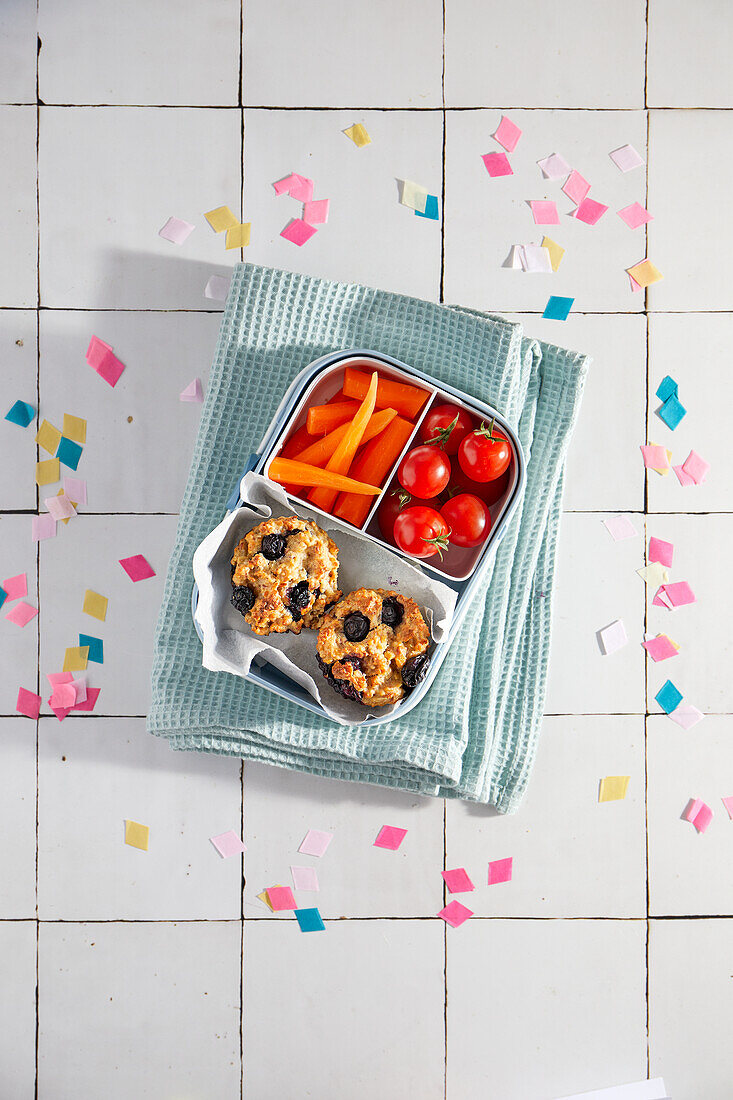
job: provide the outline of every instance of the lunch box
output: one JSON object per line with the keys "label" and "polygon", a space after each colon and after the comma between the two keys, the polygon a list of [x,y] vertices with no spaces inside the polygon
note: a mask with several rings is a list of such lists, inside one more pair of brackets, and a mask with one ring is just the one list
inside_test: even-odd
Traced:
{"label": "lunch box", "polygon": [[[432,684],[474,596],[481,591],[488,567],[522,496],[525,480],[525,464],[521,446],[515,433],[499,411],[485,403],[408,365],[379,352],[354,349],[326,354],[303,368],[288,388],[257,451],[250,456],[240,478],[250,471],[267,476],[269,466],[291,434],[304,424],[308,407],[326,402],[341,389],[344,367],[353,366],[365,371],[378,370],[381,377],[418,386],[428,391],[429,396],[416,420],[414,430],[386,479],[380,495],[376,497],[363,524],[358,528],[318,509],[307,498],[308,488],[303,489],[304,496],[289,494],[295,505],[304,504],[315,513],[326,517],[331,525],[380,544],[453,589],[457,596],[452,621],[442,640],[434,644],[426,677],[390,714],[367,716],[358,725],[376,725],[400,717],[417,705]],[[508,484],[502,497],[490,507],[492,526],[486,541],[475,549],[463,549],[451,546],[444,558],[414,559],[381,538],[376,512],[385,494],[396,485],[396,471],[405,453],[420,442],[420,427],[432,406],[450,402],[465,408],[480,422],[494,421],[511,444],[512,452]],[[301,686],[261,657],[252,664],[245,678],[331,721],[318,701]],[[226,504],[227,514],[242,505],[238,482]],[[192,597],[192,613],[198,636],[202,636],[195,615],[199,590],[194,582]]]}

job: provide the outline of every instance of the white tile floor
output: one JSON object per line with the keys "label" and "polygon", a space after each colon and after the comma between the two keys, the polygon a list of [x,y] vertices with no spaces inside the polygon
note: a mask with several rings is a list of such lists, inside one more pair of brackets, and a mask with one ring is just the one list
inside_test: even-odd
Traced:
{"label": "white tile floor", "polygon": [[[184,18],[175,0],[9,0],[0,6],[0,239],[0,358],[5,402],[28,399],[54,424],[68,411],[89,419],[89,438],[78,473],[90,483],[85,513],[38,548],[30,540],[30,521],[44,495],[34,486],[35,435],[0,419],[0,579],[26,570],[39,617],[22,630],[0,618],[0,1092],[4,1100],[114,1097],[387,1098],[541,1100],[661,1074],[675,1100],[730,1097],[733,895],[728,871],[733,830],[719,798],[733,794],[729,552],[733,536],[728,364],[733,333],[726,250],[733,228],[726,198],[731,164],[733,14],[725,0],[622,0],[611,6],[517,0],[499,9],[475,0],[375,3],[214,0]],[[249,260],[512,315],[532,334],[589,352],[595,359],[568,464],[547,711],[532,785],[517,816],[204,757],[173,754],[145,733],[151,639],[200,407],[178,403],[178,392],[197,374],[206,385],[222,304],[202,296],[206,280],[241,258],[209,230],[201,213],[223,203],[253,222]],[[15,714],[18,685],[38,691],[81,631],[104,638],[105,658],[88,676],[102,691],[95,712],[58,723],[46,706],[38,723]],[[294,170],[310,175],[331,203],[330,222],[300,251],[278,237],[293,203],[272,196],[271,181]],[[558,274],[533,278],[501,267],[511,244],[540,239],[525,202],[555,198],[562,223],[547,232],[568,250]],[[316,866],[321,890],[298,898],[322,908],[326,935],[305,937],[256,898],[265,885],[290,882],[290,864]],[[689,579],[700,602],[672,613],[648,605],[640,578],[646,534],[675,542],[675,579]],[[534,162],[555,150],[573,162],[611,209],[594,229],[574,222],[558,183],[544,180]],[[713,464],[706,485],[690,489],[642,469],[638,446],[648,434],[682,461],[692,446]],[[439,870],[465,865],[475,880],[474,919],[455,931],[434,917],[444,900]],[[524,129],[510,178],[490,180],[479,161],[504,110]],[[90,375],[82,354],[92,331],[111,343],[128,368],[114,392]],[[668,675],[708,717],[687,733],[662,716],[653,697]],[[396,204],[396,178],[421,181],[441,198],[441,222],[420,220]],[[674,435],[656,417],[656,385],[669,372],[689,413]],[[644,295],[630,294],[623,268],[644,256],[646,243],[666,279]],[[669,630],[683,650],[663,666],[644,661],[643,631]],[[220,861],[207,838],[244,825],[247,886],[239,859]],[[595,631],[623,617],[631,643],[611,658],[600,655]],[[597,805],[597,781],[605,774],[631,775],[626,801]],[[693,795],[714,808],[711,830],[701,837],[680,815]],[[156,235],[170,214],[194,222],[196,231],[180,250]],[[615,545],[600,520],[620,510],[632,516],[640,536]],[[133,587],[116,560],[141,552],[158,575]],[[307,827],[335,833],[322,860],[296,853]],[[631,141],[649,166],[621,175],[606,154]],[[627,230],[614,211],[638,199],[655,216],[647,229]],[[577,297],[566,325],[540,318],[549,292]],[[377,851],[370,843],[383,823],[409,828],[400,852]],[[151,825],[149,853],[122,844],[124,817]],[[512,883],[486,887],[487,860],[514,856]],[[79,610],[87,586],[110,597],[106,623]],[[359,151],[340,132],[354,121],[365,122],[374,143]]]}

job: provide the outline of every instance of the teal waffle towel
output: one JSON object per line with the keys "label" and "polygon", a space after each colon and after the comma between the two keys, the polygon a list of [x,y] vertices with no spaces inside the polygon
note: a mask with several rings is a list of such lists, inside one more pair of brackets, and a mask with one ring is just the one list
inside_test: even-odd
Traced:
{"label": "teal waffle towel", "polygon": [[[494,804],[500,812],[513,812],[520,803],[534,759],[543,706],[549,651],[552,591],[566,449],[578,410],[588,361],[585,356],[524,338],[520,324],[355,285],[339,284],[243,263],[235,268],[168,571],[155,642],[149,732],[167,738],[174,749],[228,754],[334,778],[375,783],[415,792]],[[492,562],[484,588],[476,597],[434,682],[422,701],[404,717],[369,729],[337,725],[241,678],[202,669],[200,644],[191,619],[192,559],[196,546],[223,517],[226,500],[270,422],[290,381],[308,364],[325,353],[365,347],[391,355],[500,409],[519,434],[527,465],[526,493]]]}

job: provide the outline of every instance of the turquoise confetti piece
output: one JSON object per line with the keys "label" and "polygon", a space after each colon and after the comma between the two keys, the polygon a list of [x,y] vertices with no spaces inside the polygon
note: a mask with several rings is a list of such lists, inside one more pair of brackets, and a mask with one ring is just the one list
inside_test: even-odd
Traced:
{"label": "turquoise confetti piece", "polygon": [[671,681],[667,680],[655,697],[659,705],[665,713],[669,714],[677,707],[682,700],[683,696]]}
{"label": "turquoise confetti piece", "polygon": [[658,411],[658,415],[671,430],[675,430],[682,419],[686,414],[687,410],[680,402],[676,394],[672,394],[664,403]]}
{"label": "turquoise confetti piece", "polygon": [[90,662],[103,664],[103,640],[99,638],[79,633],[79,646],[89,646],[88,661]]}
{"label": "turquoise confetti piece", "polygon": [[17,400],[4,417],[8,421],[24,428],[28,426],[34,418],[36,414],[35,407],[25,401]]}
{"label": "turquoise confetti piece", "polygon": [[75,471],[77,468],[83,450],[82,446],[66,437],[62,436],[55,456],[66,466]]}
{"label": "turquoise confetti piece", "polygon": [[663,404],[672,396],[677,396],[678,392],[678,384],[669,376],[665,376],[656,391],[656,395]]}
{"label": "turquoise confetti piece", "polygon": [[415,209],[415,214],[420,217],[426,218],[432,220],[439,220],[439,215],[438,200],[437,196],[432,195],[428,195],[426,202],[426,207],[424,212],[421,212]]}
{"label": "turquoise confetti piece", "polygon": [[319,912],[318,908],[295,909],[294,913],[302,932],[309,932],[325,930],[325,926]]}
{"label": "turquoise confetti piece", "polygon": [[548,301],[543,314],[543,318],[566,321],[575,298],[551,296]]}
{"label": "turquoise confetti piece", "polygon": [[0,609],[7,598],[7,593],[4,589],[0,588]]}

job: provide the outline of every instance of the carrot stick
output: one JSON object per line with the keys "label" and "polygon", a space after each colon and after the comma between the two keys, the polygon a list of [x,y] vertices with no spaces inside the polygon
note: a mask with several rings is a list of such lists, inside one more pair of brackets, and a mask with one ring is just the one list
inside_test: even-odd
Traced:
{"label": "carrot stick", "polygon": [[330,431],[342,424],[351,420],[359,409],[359,402],[355,400],[348,400],[342,402],[313,406],[308,410],[306,424],[308,432],[312,435],[319,435]]}
{"label": "carrot stick", "polygon": [[[362,478],[367,470],[372,480],[382,483],[409,439],[415,426],[397,415],[384,431],[365,446],[353,466],[350,472],[354,478]],[[358,496],[352,493],[342,492],[338,497],[333,514],[357,527],[361,526],[368,513],[372,503],[368,497]]]}
{"label": "carrot stick", "polygon": [[[317,441],[312,443],[301,451],[284,457],[291,457],[303,462],[324,467],[351,426],[347,422]],[[397,414],[392,408],[373,413],[362,437],[362,443],[368,442],[382,431]]]}
{"label": "carrot stick", "polygon": [[[430,395],[428,391],[407,384],[380,378],[377,389],[376,408],[393,407],[401,416],[413,418],[417,416]],[[343,390],[346,397],[363,399],[369,386],[369,375],[352,367],[345,367]]]}
{"label": "carrot stick", "polygon": [[346,476],[291,459],[276,457],[270,463],[268,474],[271,480],[281,483],[290,483],[305,486],[325,486],[340,491],[368,496],[376,496],[382,491],[378,486],[358,481]]}
{"label": "carrot stick", "polygon": [[[280,457],[293,458],[305,447],[312,441],[312,439],[305,426],[298,429],[287,439],[280,452]],[[297,493],[298,486],[290,484],[284,484],[283,487],[289,494]]]}
{"label": "carrot stick", "polygon": [[[379,376],[375,370],[372,375],[367,391],[357,412],[327,463],[326,469],[341,474],[347,474],[374,411]],[[309,494],[309,500],[315,505],[328,512],[332,509],[338,495],[336,491],[322,487],[316,487]]]}

